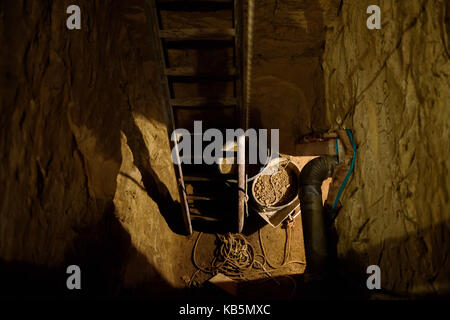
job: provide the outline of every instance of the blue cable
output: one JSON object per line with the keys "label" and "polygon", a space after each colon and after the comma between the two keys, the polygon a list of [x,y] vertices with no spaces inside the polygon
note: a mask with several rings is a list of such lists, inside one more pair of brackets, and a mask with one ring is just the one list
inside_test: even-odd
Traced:
{"label": "blue cable", "polygon": [[[352,160],[351,165],[343,182],[341,185],[337,196],[331,210],[332,215],[338,203],[344,189],[354,169],[355,162],[356,158],[356,150],[357,148],[355,144],[354,145],[353,137],[352,133],[350,129],[345,129],[349,137],[353,150],[353,156]],[[337,149],[337,139],[336,141],[336,151]]]}
{"label": "blue cable", "polygon": [[336,139],[335,142],[335,148],[337,156],[337,160],[339,164],[339,156],[338,143],[338,139]]}

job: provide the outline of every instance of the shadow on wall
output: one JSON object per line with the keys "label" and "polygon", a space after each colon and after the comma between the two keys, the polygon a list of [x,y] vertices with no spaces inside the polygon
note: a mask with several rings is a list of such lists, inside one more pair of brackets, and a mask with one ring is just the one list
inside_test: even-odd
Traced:
{"label": "shadow on wall", "polygon": [[[174,201],[167,187],[158,177],[152,166],[150,155],[144,140],[141,130],[137,127],[131,114],[129,112],[125,117],[123,125],[123,130],[126,136],[128,145],[133,155],[134,163],[141,174],[144,187],[149,197],[155,201],[161,214],[164,218],[172,231],[179,234],[185,234],[186,232],[183,221],[180,203],[178,201]],[[134,182],[141,188],[141,184],[126,174],[122,173],[121,174]]]}
{"label": "shadow on wall", "polygon": [[[162,147],[155,145],[147,146],[145,140],[142,129],[136,123],[133,113],[137,113],[145,117],[148,122],[155,121],[166,124],[168,123],[167,110],[163,110],[165,104],[161,104],[161,94],[164,90],[159,81],[151,81],[151,91],[146,88],[148,84],[144,76],[143,87],[137,88],[139,92],[146,92],[151,96],[134,97],[126,103],[130,108],[125,108],[121,128],[127,139],[127,143],[132,153],[134,164],[140,172],[145,190],[149,196],[157,204],[159,211],[172,231],[178,234],[185,234],[185,231],[180,203],[172,198],[169,189],[156,173],[150,156],[149,147],[156,148]],[[142,19],[149,10],[147,4],[140,1],[130,0],[124,4],[124,19],[127,26],[127,38],[130,39],[133,50],[132,55],[135,55],[133,65],[137,74],[145,74],[153,80],[158,78],[155,58],[156,48],[153,47],[152,35],[148,32],[149,28],[147,18]],[[139,62],[144,63],[152,60],[151,69],[146,72],[142,72]],[[141,184],[122,172],[122,175],[132,180],[141,188]],[[140,8],[142,15],[134,15],[136,8]],[[133,14],[127,19],[127,9]],[[135,89],[133,84],[130,84],[130,89]],[[173,176],[174,184],[177,180]],[[167,154],[170,158],[170,149]],[[159,133],[146,133],[150,135]],[[170,143],[166,146],[170,148]]]}
{"label": "shadow on wall", "polygon": [[[180,299],[187,301],[199,299],[204,300],[224,300],[233,298],[217,288],[207,284],[201,288],[180,289],[172,287],[169,283],[145,257],[131,244],[131,237],[114,215],[114,207],[111,206],[103,219],[97,224],[75,230],[78,235],[75,239],[65,258],[65,265],[59,268],[51,268],[34,264],[15,261],[9,262],[0,259],[0,299],[18,299],[22,298],[47,299],[121,298],[123,299],[136,298],[173,300]],[[280,299],[289,297],[288,292],[283,292],[277,284],[272,281],[260,281],[246,284],[243,290],[244,298],[255,299],[261,298],[272,299]],[[78,265],[81,270],[81,290],[68,290],[66,284],[67,277],[66,267],[72,264]],[[284,285],[287,281],[288,288],[292,288],[292,284],[286,278],[278,281]]]}
{"label": "shadow on wall", "polygon": [[[153,266],[148,263],[146,257],[141,254],[132,246],[130,236],[116,219],[113,213],[115,207],[111,207],[99,223],[76,230],[77,235],[65,257],[65,265],[60,268],[51,268],[29,263],[0,261],[0,298],[65,298],[110,297],[126,296],[130,292],[134,292],[134,288],[124,288],[127,265],[132,262],[144,273],[148,275],[148,281],[142,285],[149,289],[145,292],[145,297],[162,297],[172,295],[174,290],[156,270]],[[72,264],[78,265],[81,270],[81,290],[68,290],[66,286],[67,277],[66,268]]]}
{"label": "shadow on wall", "polygon": [[[7,143],[1,145],[6,159],[12,154],[9,141],[20,146],[22,158],[14,160],[18,172],[28,173],[35,166],[27,164],[40,158],[46,165],[45,170],[39,170],[35,192],[31,173],[27,176],[25,188],[12,172],[8,177],[10,190],[20,190],[15,197],[3,197],[3,188],[0,197],[5,200],[0,217],[0,223],[12,231],[1,235],[10,235],[3,245],[0,260],[0,296],[5,297],[73,296],[73,292],[67,294],[65,268],[72,263],[81,265],[84,282],[82,296],[115,296],[125,290],[127,264],[132,262],[137,266],[136,275],[143,269],[148,279],[142,280],[142,285],[156,295],[153,288],[161,286],[158,297],[169,285],[144,256],[131,245],[130,235],[115,217],[113,201],[120,161],[121,130],[126,133],[135,163],[141,174],[146,191],[158,205],[160,213],[148,212],[144,214],[162,214],[170,227],[177,233],[177,218],[181,216],[178,203],[170,196],[169,189],[157,176],[141,131],[133,120],[133,112],[144,115],[149,122],[166,123],[158,99],[154,97],[159,89],[143,76],[142,67],[145,53],[151,52],[143,48],[148,42],[138,42],[142,47],[136,48],[122,22],[124,6],[137,4],[132,1],[122,2],[110,1],[103,6],[94,5],[89,1],[80,2],[81,12],[89,12],[89,19],[82,19],[82,31],[68,35],[64,25],[64,3],[46,1],[45,6],[25,1],[6,1],[0,8],[6,22],[18,20],[27,12],[26,7],[34,7],[24,24],[40,26],[36,28],[17,28],[17,34],[4,40],[10,50],[27,59],[24,68],[22,59],[6,58],[7,66],[1,76],[10,74],[22,80],[16,84],[7,77],[0,79],[1,85],[14,83],[13,90],[7,90],[2,121],[11,124],[3,127]],[[13,131],[14,110],[23,110],[23,119],[32,122],[32,127],[22,122],[18,131]],[[131,30],[142,30],[148,39],[148,24]],[[8,162],[1,160],[8,174]],[[44,266],[59,264],[58,268]],[[22,30],[29,30],[29,34],[22,34]],[[35,67],[24,70],[29,64]],[[22,136],[31,137],[21,141]],[[141,7],[146,2],[139,1]]]}
{"label": "shadow on wall", "polygon": [[[427,248],[424,238],[426,238],[431,234],[439,233],[443,235],[450,233],[449,221],[445,221],[437,225],[425,229],[421,229],[417,233],[384,240],[382,244],[368,246],[360,252],[351,250],[340,256],[338,262],[333,267],[332,277],[337,280],[335,287],[349,293],[350,297],[365,299],[371,298],[378,299],[419,299],[450,298],[450,272],[449,261],[450,243],[441,243],[442,247],[436,250],[436,243],[432,248]],[[379,265],[381,272],[381,290],[368,290],[366,284],[367,279],[370,275],[365,272],[369,265]],[[378,261],[369,261],[367,253],[379,253]],[[411,242],[416,243],[416,250],[410,252],[406,248],[412,248]],[[408,264],[409,260],[418,261],[416,265]],[[336,248],[332,248],[332,255],[336,258]],[[361,239],[360,241],[363,245],[367,240]],[[367,265],[363,265],[360,261],[367,261]]]}
{"label": "shadow on wall", "polygon": [[[159,211],[172,231],[178,234],[185,234],[185,230],[182,216],[180,203],[172,198],[169,188],[166,184],[173,177],[166,177],[166,183],[161,180],[154,168],[160,166],[162,163],[153,163],[149,148],[153,150],[164,147],[170,148],[170,144],[158,145],[146,145],[146,138],[162,135],[162,132],[144,132],[144,128],[138,126],[136,119],[136,114],[144,117],[148,123],[155,123],[166,124],[170,121],[167,117],[167,111],[161,103],[161,93],[164,91],[159,81],[153,81],[158,78],[154,54],[157,50],[153,46],[149,27],[144,12],[148,11],[147,3],[141,1],[129,0],[122,4],[114,4],[119,7],[120,11],[125,13],[123,17],[127,32],[126,36],[129,41],[128,46],[120,45],[120,38],[118,42],[119,48],[129,48],[124,53],[127,57],[130,70],[137,74],[138,79],[134,79],[132,83],[128,83],[124,80],[124,85],[119,88],[126,100],[120,99],[122,103],[118,111],[121,118],[120,127],[110,127],[109,130],[117,129],[113,136],[117,138],[115,145],[120,145],[120,130],[125,134],[128,146],[132,152],[134,164],[140,172],[145,190],[151,199],[157,204]],[[125,174],[120,174],[132,180],[141,188],[141,184]],[[151,66],[142,70],[143,65]],[[170,149],[166,154],[170,157]],[[172,183],[176,184],[175,176]],[[164,139],[169,138],[164,135]]]}

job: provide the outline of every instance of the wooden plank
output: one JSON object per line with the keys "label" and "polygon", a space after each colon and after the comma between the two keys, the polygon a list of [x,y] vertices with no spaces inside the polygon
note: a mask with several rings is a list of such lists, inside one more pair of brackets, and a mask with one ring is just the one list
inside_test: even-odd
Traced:
{"label": "wooden plank", "polygon": [[245,164],[245,136],[238,136],[238,151],[237,155],[238,159],[238,218],[238,225],[237,232],[240,233],[243,231],[245,213],[246,199],[246,187]]}
{"label": "wooden plank", "polygon": [[217,200],[216,198],[207,196],[193,195],[187,195],[187,199],[189,200],[204,201],[210,201]]}
{"label": "wooden plank", "polygon": [[208,212],[204,212],[204,210],[200,210],[194,207],[191,207],[190,209],[192,214],[191,217],[192,220],[199,220],[211,222],[219,222],[222,220],[217,217],[212,216],[210,215],[212,214],[208,215]]}
{"label": "wooden plank", "polygon": [[184,176],[184,181],[187,182],[203,182],[218,181],[219,179],[218,177],[204,176]]}
{"label": "wooden plank", "polygon": [[164,73],[168,76],[181,77],[212,77],[216,78],[221,77],[226,77],[233,76],[236,74],[236,70],[234,67],[230,67],[224,70],[213,71],[213,73],[209,72],[205,72],[199,71],[194,68],[190,67],[175,67],[171,68],[166,68]]}
{"label": "wooden plank", "polygon": [[190,98],[185,98],[171,99],[169,103],[173,106],[192,107],[196,107],[219,106],[233,106],[237,103],[235,97],[192,97]]}
{"label": "wooden plank", "polygon": [[235,35],[235,30],[230,28],[226,29],[216,28],[209,29],[174,29],[160,30],[158,35],[162,38],[170,40],[212,40],[216,39],[220,40],[225,39],[232,39]]}
{"label": "wooden plank", "polygon": [[[191,139],[195,139],[195,136],[199,136],[203,137],[203,133],[196,133],[190,132],[189,134],[191,137]],[[176,141],[179,142],[180,142],[180,141],[182,137],[183,136],[179,133],[177,133],[176,136]],[[202,139],[201,137],[200,139]]]}

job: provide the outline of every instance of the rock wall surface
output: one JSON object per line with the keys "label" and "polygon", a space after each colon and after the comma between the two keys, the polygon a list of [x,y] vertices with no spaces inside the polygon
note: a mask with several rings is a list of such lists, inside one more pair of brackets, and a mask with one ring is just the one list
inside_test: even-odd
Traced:
{"label": "rock wall surface", "polygon": [[[448,1],[432,0],[418,1],[369,1],[343,0],[337,16],[327,25],[326,44],[323,60],[326,106],[326,122],[330,129],[349,128],[353,130],[358,148],[355,173],[343,199],[343,207],[336,221],[338,240],[337,250],[345,273],[355,272],[365,276],[366,267],[373,264],[380,265],[382,287],[388,295],[414,296],[450,293],[450,215],[449,192],[450,146],[449,142],[450,96],[449,27],[450,6]],[[369,30],[366,26],[366,7],[377,3],[381,9],[381,30]]]}
{"label": "rock wall surface", "polygon": [[251,98],[250,103],[250,127],[257,128],[280,129],[280,151],[291,155],[295,150],[295,145],[302,136],[315,132],[326,131],[329,127],[325,120],[325,87],[322,66],[322,57],[325,45],[325,27],[329,21],[335,17],[339,4],[339,0],[286,0],[282,1],[268,0],[255,1],[252,67]]}
{"label": "rock wall surface", "polygon": [[0,145],[1,152],[0,175],[3,185],[0,189],[0,262],[2,283],[11,283],[10,287],[2,285],[2,294],[41,294],[44,287],[50,295],[65,286],[65,268],[70,264],[81,265],[84,294],[116,294],[151,283],[175,286],[181,284],[172,267],[184,258],[183,237],[171,231],[176,225],[178,194],[170,154],[165,115],[162,106],[148,22],[146,18],[144,1],[78,1],[82,16],[82,29],[69,31],[66,27],[68,1],[23,1],[9,0],[0,2],[0,108],[1,112]]}

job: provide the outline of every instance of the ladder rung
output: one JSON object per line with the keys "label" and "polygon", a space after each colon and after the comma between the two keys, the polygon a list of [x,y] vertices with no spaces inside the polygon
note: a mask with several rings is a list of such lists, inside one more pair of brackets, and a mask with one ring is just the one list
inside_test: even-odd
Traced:
{"label": "ladder rung", "polygon": [[170,99],[171,106],[192,107],[202,107],[211,105],[224,106],[235,106],[237,102],[236,97],[196,97],[192,98],[186,98]]}
{"label": "ladder rung", "polygon": [[169,39],[182,40],[187,40],[218,39],[227,39],[235,37],[235,29],[224,29],[212,28],[210,29],[176,29],[160,30],[159,34],[161,38]]}
{"label": "ladder rung", "polygon": [[198,76],[201,77],[213,77],[234,76],[236,73],[236,69],[233,67],[228,68],[225,70],[217,70],[219,71],[213,73],[209,72],[205,72],[199,71],[191,67],[176,67],[172,68],[166,68],[164,73],[168,76],[192,77]]}
{"label": "ladder rung", "polygon": [[201,220],[213,222],[218,222],[224,219],[222,217],[222,219],[218,217],[214,216],[213,217],[210,213],[208,216],[208,212],[204,212],[204,210],[199,210],[198,208],[194,207],[190,207],[191,216],[191,220]]}
{"label": "ladder rung", "polygon": [[186,175],[183,177],[185,182],[195,182],[212,181],[218,181],[218,178],[213,177],[199,176],[186,176]]}
{"label": "ladder rung", "polygon": [[187,195],[187,199],[190,200],[208,201],[212,201],[217,199],[215,198],[206,196],[192,195]]}
{"label": "ladder rung", "polygon": [[[189,133],[189,134],[193,140],[196,137],[194,136],[199,136],[203,137],[203,133],[191,133],[193,132]],[[177,133],[176,136],[176,141],[179,142],[182,136],[181,134]]]}

